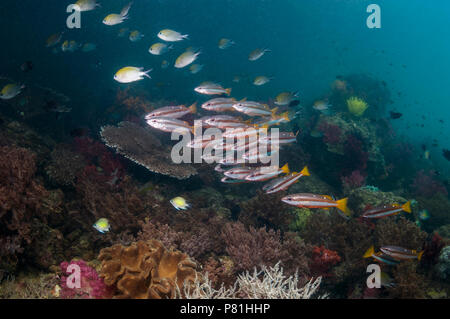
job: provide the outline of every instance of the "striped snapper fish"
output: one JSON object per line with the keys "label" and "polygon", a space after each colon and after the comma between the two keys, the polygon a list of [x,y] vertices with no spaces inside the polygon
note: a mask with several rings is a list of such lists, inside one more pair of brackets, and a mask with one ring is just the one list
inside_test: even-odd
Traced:
{"label": "striped snapper fish", "polygon": [[373,208],[369,208],[363,212],[362,217],[367,218],[382,218],[395,215],[403,211],[408,212],[406,213],[411,213],[411,204],[409,200],[408,202],[402,205],[396,204],[389,205],[385,205]]}
{"label": "striped snapper fish", "polygon": [[223,115],[216,115],[218,116],[213,116],[206,119],[204,122],[208,125],[219,128],[219,129],[236,128],[248,127],[248,124],[244,123],[243,123],[241,119],[233,116]]}
{"label": "striped snapper fish", "polygon": [[263,190],[266,194],[270,194],[286,190],[292,185],[298,181],[302,176],[310,176],[309,169],[305,166],[302,171],[298,172],[294,172],[290,174],[280,178],[274,180],[263,186]]}
{"label": "striped snapper fish", "polygon": [[285,174],[289,174],[290,173],[289,169],[288,164],[285,164],[282,168],[276,167],[260,167],[254,170],[249,174],[245,177],[245,180],[252,181],[252,182],[261,181],[265,181],[274,178],[279,175],[283,173]]}
{"label": "striped snapper fish", "polygon": [[395,246],[382,246],[384,247],[380,247],[381,252],[384,254],[396,259],[402,260],[415,259],[417,258],[420,261],[424,252],[423,250],[419,252],[415,250],[406,249],[401,247]]}
{"label": "striped snapper fish", "polygon": [[234,179],[245,180],[245,177],[250,174],[251,174],[254,169],[253,168],[245,167],[236,167],[238,168],[233,168],[228,170],[224,172],[224,175],[229,178]]}
{"label": "striped snapper fish", "polygon": [[173,131],[183,132],[187,131],[193,133],[194,129],[193,127],[189,125],[189,123],[177,119],[161,117],[155,117],[146,121],[148,125],[149,125],[154,128],[165,132],[175,132]]}
{"label": "striped snapper fish", "polygon": [[245,114],[249,116],[275,116],[276,112],[278,109],[278,107],[271,109],[265,104],[257,103],[259,102],[249,101],[243,101],[241,102],[235,103],[232,107],[237,111]]}
{"label": "striped snapper fish", "polygon": [[188,107],[187,107],[183,105],[173,106],[167,106],[160,108],[157,109],[149,113],[145,116],[145,119],[148,120],[155,117],[163,117],[177,119],[182,117],[188,114],[195,114],[196,112],[196,107],[197,103],[195,103]]}
{"label": "striped snapper fish", "polygon": [[285,196],[281,200],[286,203],[290,205],[298,207],[313,208],[320,208],[325,209],[336,208],[343,212],[344,214],[349,215],[350,213],[347,207],[347,197],[339,200],[334,200],[331,196],[325,195],[320,195],[308,193],[299,193]]}
{"label": "striped snapper fish", "polygon": [[206,95],[221,95],[225,94],[229,96],[231,93],[231,88],[224,88],[220,85],[215,83],[208,82],[200,84],[198,87],[197,86],[194,90],[195,92]]}
{"label": "striped snapper fish", "polygon": [[228,177],[223,177],[221,180],[222,183],[235,184],[248,183],[249,181],[237,179],[233,179]]}
{"label": "striped snapper fish", "polygon": [[257,150],[250,150],[245,153],[242,157],[244,160],[252,162],[253,161],[264,160],[268,159],[275,154],[279,153],[278,152],[278,150],[272,150],[260,151],[259,149]]}
{"label": "striped snapper fish", "polygon": [[233,106],[236,102],[236,99],[232,98],[216,98],[210,100],[206,102],[201,105],[201,108],[206,110],[209,111],[221,112],[230,111],[234,111]]}
{"label": "striped snapper fish", "polygon": [[397,260],[389,256],[382,253],[381,252],[375,253],[374,248],[374,246],[371,246],[365,253],[363,256],[363,258],[369,258],[371,257],[380,262],[386,264],[391,265],[395,265],[399,264],[399,260]]}
{"label": "striped snapper fish", "polygon": [[[278,137],[278,143],[281,144],[286,144],[293,143],[297,141],[297,136],[299,132],[298,131],[295,135],[291,132],[279,132]],[[272,144],[272,142],[276,140],[271,135],[267,135],[259,138],[259,142],[263,144]]]}

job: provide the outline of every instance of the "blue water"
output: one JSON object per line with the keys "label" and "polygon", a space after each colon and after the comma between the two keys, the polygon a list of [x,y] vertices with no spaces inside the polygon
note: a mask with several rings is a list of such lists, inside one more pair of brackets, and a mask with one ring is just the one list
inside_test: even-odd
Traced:
{"label": "blue water", "polygon": [[[190,103],[200,98],[193,93],[194,87],[204,80],[218,81],[227,87],[231,86],[235,97],[264,100],[272,98],[282,91],[299,89],[303,106],[308,106],[325,92],[338,74],[365,73],[385,81],[392,94],[393,104],[387,109],[403,113],[403,118],[392,122],[398,134],[404,135],[418,146],[435,138],[439,140],[439,147],[431,149],[431,160],[444,169],[448,169],[448,162],[441,156],[442,148],[450,148],[447,137],[450,133],[448,103],[450,99],[450,63],[448,58],[450,51],[450,30],[447,13],[450,8],[450,2],[443,0],[428,2],[418,0],[375,1],[351,0],[286,0],[260,1],[238,0],[154,1],[136,0],[130,12],[130,19],[122,24],[111,27],[103,25],[101,21],[107,14],[120,11],[127,1],[120,0],[102,1],[102,8],[94,11],[82,13],[82,28],[70,30],[65,27],[67,1],[48,0],[44,2],[25,0],[1,2],[0,7],[0,31],[2,42],[0,74],[28,84],[37,84],[53,88],[71,97],[74,110],[71,115],[70,125],[83,124],[112,105],[117,87],[126,87],[113,81],[113,75],[121,66],[132,65],[154,68],[152,78],[132,85],[144,89],[154,98]],[[52,54],[45,44],[48,35],[65,30],[64,39],[97,43],[97,51],[89,53]],[[157,40],[156,33],[163,28],[170,28],[190,35],[190,40],[175,44],[175,50],[163,56],[153,56],[148,53],[148,47]],[[180,70],[172,66],[177,56],[189,46],[200,48],[203,52],[198,62],[205,65],[203,71],[192,76],[186,69]],[[372,2],[381,6],[382,29],[368,29],[366,8]],[[140,42],[132,43],[126,38],[117,38],[118,30],[123,27],[139,30],[146,36]],[[256,47],[268,47],[273,51],[254,63],[247,61],[248,53]],[[276,79],[264,87],[254,87],[250,81],[257,75],[272,76]],[[237,44],[225,51],[217,49],[217,41],[223,37],[232,38]],[[18,68],[24,60],[32,60],[35,66],[33,72],[24,75]],[[162,59],[167,59],[172,65],[168,69],[160,69]],[[244,79],[239,85],[231,81],[235,75],[241,75]]]}

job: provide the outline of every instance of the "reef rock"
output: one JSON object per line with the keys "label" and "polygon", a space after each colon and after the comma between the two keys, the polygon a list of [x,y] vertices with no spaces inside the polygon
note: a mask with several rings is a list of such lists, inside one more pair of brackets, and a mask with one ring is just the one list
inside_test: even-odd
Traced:
{"label": "reef rock", "polygon": [[440,254],[439,256],[438,263],[435,267],[436,272],[438,276],[442,279],[447,280],[450,278],[450,246],[447,246],[442,249]]}

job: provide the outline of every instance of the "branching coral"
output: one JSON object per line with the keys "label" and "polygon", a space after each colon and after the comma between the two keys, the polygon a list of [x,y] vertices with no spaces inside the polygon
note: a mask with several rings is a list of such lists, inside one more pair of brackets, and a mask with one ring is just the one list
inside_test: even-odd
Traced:
{"label": "branching coral", "polygon": [[226,251],[233,260],[235,272],[239,272],[245,270],[249,270],[257,266],[266,265],[271,266],[281,260],[290,273],[294,273],[297,268],[303,277],[309,273],[307,262],[306,254],[309,248],[301,240],[296,238],[294,234],[286,234],[284,240],[281,239],[281,235],[279,231],[270,230],[268,231],[264,228],[257,229],[250,227],[248,231],[242,223],[239,222],[235,223],[230,223],[225,226],[222,232],[222,237],[226,245]]}
{"label": "branching coral", "polygon": [[148,299],[175,298],[177,287],[183,290],[184,285],[194,281],[196,277],[196,263],[191,260],[187,255],[179,251],[169,251],[158,241],[152,240],[147,242],[140,241],[128,247],[124,247],[120,245],[116,245],[101,250],[98,258],[102,263],[100,274],[104,278],[106,285],[116,287],[118,292],[113,296],[117,298]]}
{"label": "branching coral", "polygon": [[[262,266],[260,270],[255,267],[253,273],[247,272],[240,274],[234,285],[227,289],[223,286],[218,289],[214,289],[211,282],[206,275],[197,277],[193,285],[183,291],[187,299],[232,299],[236,298],[255,299],[309,299],[318,292],[321,281],[321,277],[309,280],[306,284],[302,285],[299,281],[297,273],[291,276],[287,276],[283,274],[283,269],[280,261],[272,267]],[[327,298],[326,294],[317,297],[320,298]]]}

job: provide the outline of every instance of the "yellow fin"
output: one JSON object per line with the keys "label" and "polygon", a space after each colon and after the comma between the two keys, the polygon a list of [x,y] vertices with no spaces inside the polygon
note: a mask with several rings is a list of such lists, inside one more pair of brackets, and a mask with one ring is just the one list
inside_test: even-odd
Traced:
{"label": "yellow fin", "polygon": [[238,102],[244,102],[248,99],[246,97],[242,99]]}
{"label": "yellow fin", "polygon": [[280,115],[281,118],[289,122],[290,120],[289,116],[289,112],[287,111],[281,114]]}
{"label": "yellow fin", "polygon": [[368,258],[374,255],[374,246],[372,245],[365,253],[363,256],[363,258]]}
{"label": "yellow fin", "polygon": [[417,258],[419,261],[420,261],[424,252],[423,249],[422,251],[418,253]]}
{"label": "yellow fin", "polygon": [[412,212],[411,207],[411,202],[409,201],[403,205],[402,204],[402,208],[405,212],[410,213]]}
{"label": "yellow fin", "polygon": [[341,199],[336,202],[337,204],[337,208],[343,212],[347,215],[351,214],[350,213],[347,207],[347,204],[348,198],[345,198]]}
{"label": "yellow fin", "polygon": [[305,166],[300,173],[304,176],[310,176],[310,173],[307,167],[308,166]]}
{"label": "yellow fin", "polygon": [[197,102],[193,103],[189,108],[189,109],[191,113],[195,114],[197,110],[196,108],[197,104]]}
{"label": "yellow fin", "polygon": [[278,107],[273,108],[271,111],[273,117],[276,113],[278,109]]}
{"label": "yellow fin", "polygon": [[230,88],[226,88],[228,89],[225,89],[226,94],[229,96],[231,94],[231,90],[233,89]]}
{"label": "yellow fin", "polygon": [[286,163],[281,169],[282,172],[286,174],[289,174],[290,172],[288,165],[288,163]]}

